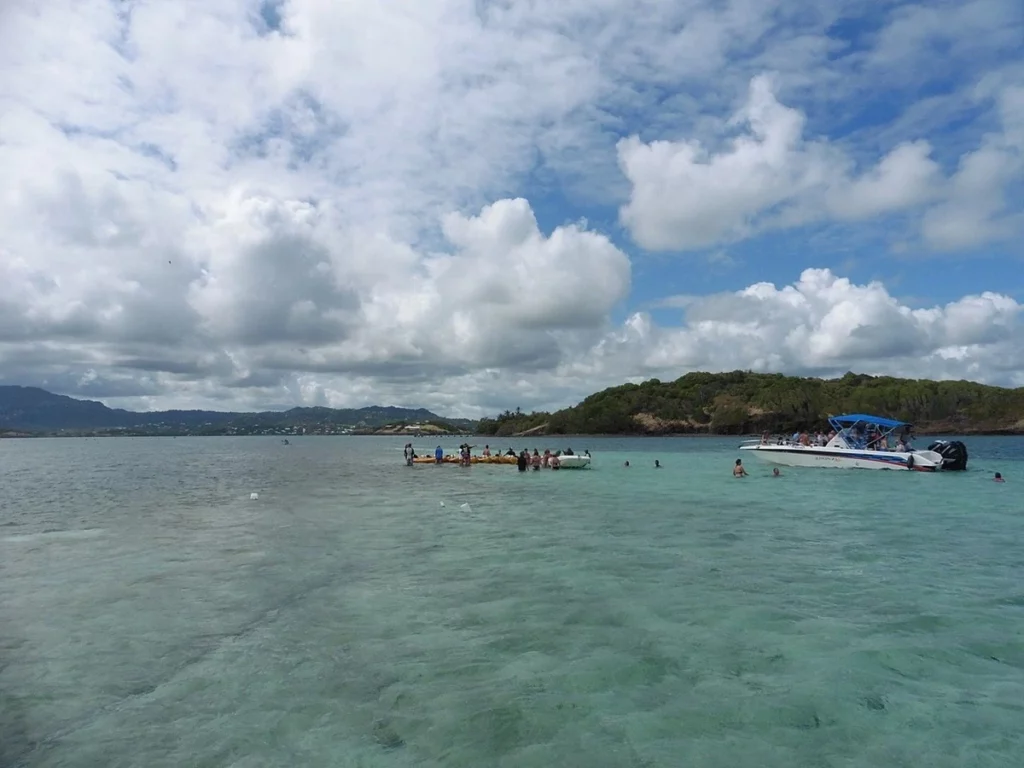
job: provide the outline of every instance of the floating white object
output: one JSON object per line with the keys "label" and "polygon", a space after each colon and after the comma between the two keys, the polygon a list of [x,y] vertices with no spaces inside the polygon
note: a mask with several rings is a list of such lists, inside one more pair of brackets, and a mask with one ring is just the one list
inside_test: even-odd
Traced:
{"label": "floating white object", "polygon": [[460,505],[460,509],[464,510],[468,512],[472,512],[472,509],[469,503],[464,503]]}
{"label": "floating white object", "polygon": [[440,503],[440,507],[444,507],[446,506],[444,502],[442,500]]}
{"label": "floating white object", "polygon": [[259,498],[259,494],[255,492],[251,492],[253,493],[250,493],[250,500],[258,500]]}

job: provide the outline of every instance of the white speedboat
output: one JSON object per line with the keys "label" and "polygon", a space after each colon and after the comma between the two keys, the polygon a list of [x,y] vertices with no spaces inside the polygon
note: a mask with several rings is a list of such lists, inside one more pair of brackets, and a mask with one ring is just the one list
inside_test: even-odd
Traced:
{"label": "white speedboat", "polygon": [[563,455],[558,455],[559,465],[559,469],[578,469],[589,468],[591,460],[590,455]]}
{"label": "white speedboat", "polygon": [[958,470],[966,469],[968,457],[966,446],[960,441],[937,441],[924,450],[915,450],[910,445],[911,424],[866,414],[850,414],[828,418],[834,434],[825,445],[813,445],[794,440],[780,440],[773,442],[764,438],[741,445],[739,450],[750,452],[759,459],[777,465],[795,467],[822,467],[909,470],[915,471]]}

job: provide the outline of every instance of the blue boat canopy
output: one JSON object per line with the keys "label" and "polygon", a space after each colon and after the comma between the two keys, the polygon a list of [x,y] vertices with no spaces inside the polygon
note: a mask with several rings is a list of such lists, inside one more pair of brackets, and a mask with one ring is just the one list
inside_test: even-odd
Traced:
{"label": "blue boat canopy", "polygon": [[911,425],[905,422],[885,418],[866,414],[846,414],[848,415],[834,416],[829,418],[830,422],[850,425],[858,423],[873,424],[882,427],[893,429]]}

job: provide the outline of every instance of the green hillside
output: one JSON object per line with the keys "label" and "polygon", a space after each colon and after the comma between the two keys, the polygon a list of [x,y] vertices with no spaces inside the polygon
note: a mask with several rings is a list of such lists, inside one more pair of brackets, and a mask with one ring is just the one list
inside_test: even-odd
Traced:
{"label": "green hillside", "polygon": [[780,433],[825,427],[827,415],[860,412],[900,419],[915,424],[920,432],[971,433],[1024,433],[1024,389],[1006,389],[965,381],[938,381],[875,377],[850,373],[833,380],[735,371],[727,374],[690,373],[670,383],[653,379],[641,384],[626,384],[596,393],[575,406],[552,413],[508,413],[479,422],[480,434],[511,435],[529,431],[551,434],[744,434],[768,431]]}

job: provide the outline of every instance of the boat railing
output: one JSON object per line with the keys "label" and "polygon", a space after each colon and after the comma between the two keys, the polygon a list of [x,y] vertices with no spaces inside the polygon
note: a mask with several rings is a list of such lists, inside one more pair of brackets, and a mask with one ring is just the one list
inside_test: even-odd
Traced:
{"label": "boat railing", "polygon": [[759,438],[751,438],[740,443],[741,446],[754,446],[777,447],[798,447],[802,445],[797,442],[793,442],[790,438],[778,439],[778,438],[766,440]]}

